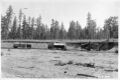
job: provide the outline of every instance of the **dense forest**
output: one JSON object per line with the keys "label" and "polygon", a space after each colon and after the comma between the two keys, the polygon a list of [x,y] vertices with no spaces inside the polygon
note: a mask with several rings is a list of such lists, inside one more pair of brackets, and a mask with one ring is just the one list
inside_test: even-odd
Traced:
{"label": "dense forest", "polygon": [[36,18],[28,16],[27,16],[23,13],[21,9],[19,10],[19,14],[17,17],[14,13],[12,6],[9,6],[5,14],[3,15],[1,15],[1,39],[40,39],[44,40],[51,39],[69,39],[73,40],[84,39],[101,39],[114,38],[118,38],[118,16],[111,16],[107,19],[105,19],[104,24],[105,25],[101,27],[103,28],[98,28],[95,20],[92,19],[90,11],[86,16],[87,21],[86,23],[86,27],[85,25],[83,29],[78,21],[70,21],[69,27],[67,31],[65,28],[64,23],[59,23],[57,20],[51,19],[51,25],[49,25],[43,24],[42,19],[42,17],[40,16]]}

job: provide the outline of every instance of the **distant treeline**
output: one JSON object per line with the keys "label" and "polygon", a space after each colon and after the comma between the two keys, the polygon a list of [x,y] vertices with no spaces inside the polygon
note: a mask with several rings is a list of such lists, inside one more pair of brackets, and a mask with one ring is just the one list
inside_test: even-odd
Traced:
{"label": "distant treeline", "polygon": [[6,12],[5,15],[1,15],[1,39],[40,39],[44,40],[49,39],[82,39],[101,39],[114,38],[118,38],[118,16],[111,16],[107,19],[104,22],[104,26],[101,27],[103,28],[98,28],[96,22],[96,21],[91,18],[91,15],[88,11],[87,18],[86,26],[83,27],[85,28],[81,28],[81,26],[79,22],[77,21],[71,21],[69,25],[69,29],[67,31],[64,27],[64,25],[63,23],[59,23],[57,20],[51,19],[51,24],[49,28],[48,25],[42,23],[42,17],[40,16],[36,18],[32,17],[28,17],[23,13],[21,9],[19,10],[19,14],[20,15],[16,16],[13,11],[12,6],[9,6],[9,7]]}

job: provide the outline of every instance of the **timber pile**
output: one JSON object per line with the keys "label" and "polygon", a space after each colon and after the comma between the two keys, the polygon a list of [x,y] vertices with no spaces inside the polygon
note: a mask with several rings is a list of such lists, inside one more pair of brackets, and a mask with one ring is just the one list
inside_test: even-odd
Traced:
{"label": "timber pile", "polygon": [[90,42],[88,43],[81,44],[81,48],[88,50],[86,51],[97,50],[97,51],[104,50],[110,50],[116,46],[118,45],[114,43],[102,42],[104,43],[92,43]]}
{"label": "timber pile", "polygon": [[106,52],[118,53],[118,47],[116,46],[111,49]]}

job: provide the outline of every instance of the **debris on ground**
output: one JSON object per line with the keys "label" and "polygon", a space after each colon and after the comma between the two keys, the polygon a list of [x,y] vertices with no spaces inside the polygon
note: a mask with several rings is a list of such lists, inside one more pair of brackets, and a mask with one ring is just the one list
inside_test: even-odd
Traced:
{"label": "debris on ground", "polygon": [[90,75],[82,74],[77,74],[77,76],[82,76],[89,77],[98,78],[98,77]]}
{"label": "debris on ground", "polygon": [[118,53],[118,47],[116,46],[111,49],[106,51],[109,52],[114,53]]}
{"label": "debris on ground", "polygon": [[[1,67],[2,77],[5,78],[44,78],[104,78],[102,79],[111,78],[117,78],[118,76],[118,55],[107,53],[109,52],[103,51],[102,53],[98,51],[98,52],[91,53],[93,52],[78,51],[80,50],[73,51],[71,50],[66,51],[56,50],[51,50],[33,49],[28,49],[30,50],[22,49],[12,49],[9,51],[6,49],[1,49]],[[7,54],[9,53],[10,55]]]}

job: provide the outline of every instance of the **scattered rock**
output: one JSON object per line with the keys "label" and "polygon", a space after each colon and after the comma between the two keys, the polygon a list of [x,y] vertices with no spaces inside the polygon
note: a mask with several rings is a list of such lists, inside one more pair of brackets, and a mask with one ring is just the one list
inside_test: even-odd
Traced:
{"label": "scattered rock", "polygon": [[94,63],[85,63],[84,65],[87,67],[95,68]]}
{"label": "scattered rock", "polygon": [[86,67],[95,68],[95,67],[94,63],[77,63],[74,65],[78,65]]}
{"label": "scattered rock", "polygon": [[64,71],[64,73],[67,73],[67,71]]}
{"label": "scattered rock", "polygon": [[115,72],[113,71],[118,72],[118,69],[113,69],[115,70],[110,69],[104,70],[104,71],[110,72]]}
{"label": "scattered rock", "polygon": [[4,55],[2,51],[1,54],[2,57]]}
{"label": "scattered rock", "polygon": [[90,75],[84,74],[77,74],[77,76],[82,76],[89,77],[98,78],[98,77]]}
{"label": "scattered rock", "polygon": [[66,64],[73,64],[73,61],[71,60]]}
{"label": "scattered rock", "polygon": [[59,62],[54,65],[61,66],[63,66],[67,64],[62,62],[60,60]]}

